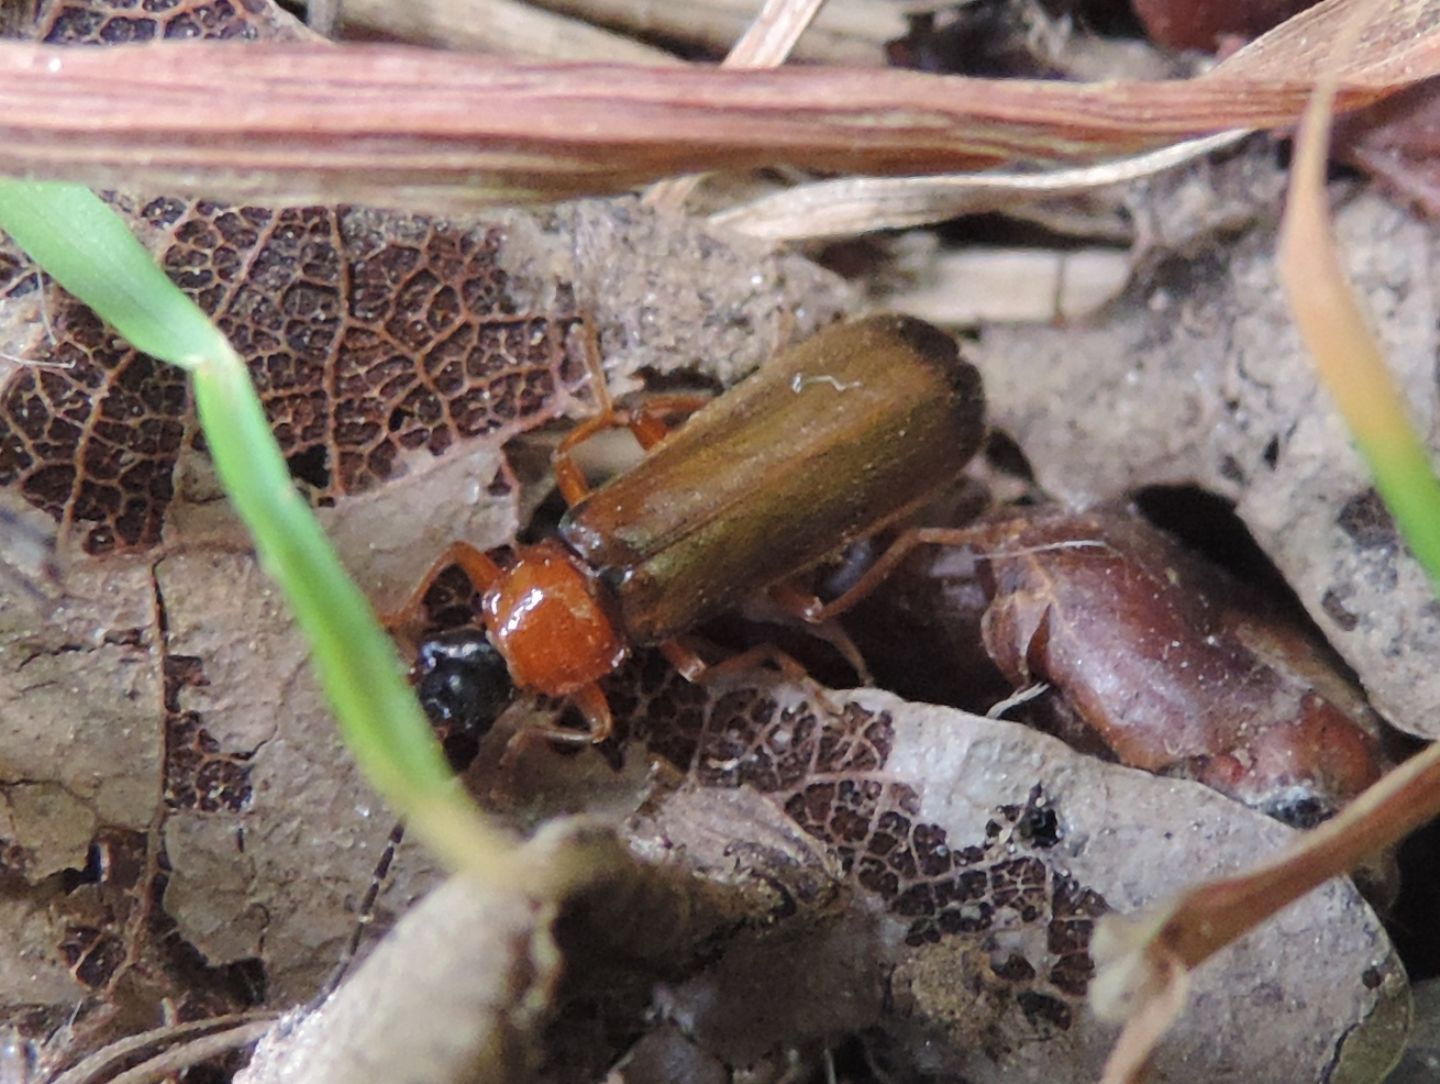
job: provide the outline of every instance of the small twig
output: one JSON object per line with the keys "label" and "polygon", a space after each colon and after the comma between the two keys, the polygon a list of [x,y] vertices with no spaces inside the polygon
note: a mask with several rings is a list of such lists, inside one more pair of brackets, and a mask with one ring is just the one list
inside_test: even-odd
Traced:
{"label": "small twig", "polygon": [[268,1031],[272,1024],[268,1020],[238,1027],[189,1042],[155,1057],[108,1080],[105,1084],[152,1084],[171,1079],[188,1069],[256,1042]]}

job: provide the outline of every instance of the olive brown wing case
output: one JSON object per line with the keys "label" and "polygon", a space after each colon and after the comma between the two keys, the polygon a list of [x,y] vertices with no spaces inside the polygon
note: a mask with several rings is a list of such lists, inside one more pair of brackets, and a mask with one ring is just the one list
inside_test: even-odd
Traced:
{"label": "olive brown wing case", "polygon": [[960,357],[954,338],[920,321],[902,316],[879,316],[830,327],[781,355],[705,407],[653,449],[646,459],[575,506],[561,524],[562,537],[601,574],[616,596],[621,624],[634,643],[653,643],[671,637],[741,601],[745,596],[809,568],[835,550],[886,525],[951,481],[980,445],[984,432],[984,401],[978,372]]}

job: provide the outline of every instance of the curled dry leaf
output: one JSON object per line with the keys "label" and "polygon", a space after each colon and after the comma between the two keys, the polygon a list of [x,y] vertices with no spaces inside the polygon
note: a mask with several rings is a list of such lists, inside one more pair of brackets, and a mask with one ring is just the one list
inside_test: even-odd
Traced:
{"label": "curled dry leaf", "polygon": [[[1022,445],[1040,486],[1064,502],[1083,507],[1157,485],[1197,486],[1234,501],[1236,512],[1330,641],[1356,672],[1373,705],[1396,726],[1426,738],[1440,736],[1440,681],[1432,662],[1440,643],[1440,620],[1426,576],[1406,552],[1334,407],[1322,391],[1276,288],[1274,253],[1278,205],[1266,199],[1244,210],[1235,185],[1273,193],[1277,178],[1269,150],[1257,146],[1238,157],[1148,194],[1141,209],[1152,237],[1180,236],[1182,252],[1151,251],[1131,291],[1090,324],[1063,329],[987,326],[976,349],[996,423]],[[1369,309],[1421,431],[1433,446],[1440,431],[1432,358],[1437,348],[1433,282],[1437,248],[1432,227],[1370,192],[1359,192],[1336,209],[1336,229],[1348,272]],[[1182,214],[1195,209],[1201,191],[1221,194],[1224,238],[1178,231],[1164,204],[1176,190]]]}
{"label": "curled dry leaf", "polygon": [[717,226],[774,241],[840,236],[933,223],[967,214],[981,214],[1017,204],[1074,195],[1128,182],[1176,167],[1240,140],[1243,132],[1223,132],[1216,135],[1179,143],[1132,158],[1072,169],[1008,174],[989,172],[932,177],[854,178],[814,181],[713,214],[710,221]]}
{"label": "curled dry leaf", "polygon": [[[967,1080],[1093,1081],[1114,1034],[1087,1007],[1093,925],[1105,912],[1134,910],[1199,876],[1237,868],[1258,852],[1284,846],[1290,830],[1188,781],[1160,779],[1085,757],[1025,727],[901,701],[880,692],[833,694],[833,712],[788,686],[703,689],[683,682],[657,657],[645,657],[607,687],[629,728],[617,770],[598,750],[569,755],[525,736],[523,721],[507,720],[487,738],[467,780],[493,805],[527,821],[557,811],[589,809],[614,821],[633,853],[740,901],[739,918],[688,960],[684,974],[672,974],[584,1048],[570,1047],[566,1065],[593,1076],[653,1020],[677,1026],[712,1058],[741,1067],[778,1049],[862,1035],[871,1055],[902,1072],[964,1076]],[[1336,881],[1196,975],[1194,1007],[1162,1050],[1158,1080],[1331,1080],[1338,1053],[1383,1034],[1381,1058],[1392,1057],[1399,1038],[1383,1028],[1407,1005],[1402,976],[1376,919],[1347,882]],[[661,919],[630,916],[642,930],[670,929]],[[569,1008],[577,1020],[594,1019],[584,998]]]}
{"label": "curled dry leaf", "polygon": [[900,620],[918,644],[908,672],[973,673],[965,664],[981,647],[1013,691],[1044,682],[1048,690],[1026,701],[1024,715],[1081,748],[1101,750],[1130,766],[1198,781],[1301,828],[1332,814],[1377,779],[1388,763],[1380,748],[1380,724],[1362,696],[1328,657],[1322,641],[1252,587],[1245,588],[1121,506],[1079,513],[1043,506],[997,511],[984,522],[955,531],[955,545],[917,552],[894,582],[884,586],[856,624],[862,638],[872,624],[891,636]]}

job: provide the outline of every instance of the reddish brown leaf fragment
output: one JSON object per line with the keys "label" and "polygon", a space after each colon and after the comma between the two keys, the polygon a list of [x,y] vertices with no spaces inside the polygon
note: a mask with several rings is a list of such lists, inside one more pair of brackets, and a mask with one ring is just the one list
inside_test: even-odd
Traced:
{"label": "reddish brown leaf fragment", "polygon": [[1093,748],[1096,740],[1124,764],[1197,780],[1292,823],[1308,825],[1338,809],[1377,778],[1385,764],[1378,743],[1379,724],[1358,691],[1327,660],[1324,647],[1310,633],[1132,514],[1114,509],[1076,515],[1042,508],[1012,514],[965,533],[967,543],[954,552],[921,554],[911,561],[909,575],[927,568],[935,607],[909,615],[941,623],[949,644],[979,632],[989,657],[1015,689],[1048,682],[1054,690],[1031,702],[1029,711],[1080,748]]}
{"label": "reddish brown leaf fragment", "polygon": [[1320,674],[1320,653],[1294,626],[1246,600],[1239,587],[1134,516],[1102,511],[1079,516],[1041,512],[986,530],[980,549],[989,556],[994,598],[982,622],[985,642],[994,660],[1018,686],[1046,680],[1057,687],[1063,706],[1099,734],[1122,762],[1154,771],[1187,776],[1290,821],[1307,824],[1341,806],[1380,776],[1376,720],[1336,673]]}

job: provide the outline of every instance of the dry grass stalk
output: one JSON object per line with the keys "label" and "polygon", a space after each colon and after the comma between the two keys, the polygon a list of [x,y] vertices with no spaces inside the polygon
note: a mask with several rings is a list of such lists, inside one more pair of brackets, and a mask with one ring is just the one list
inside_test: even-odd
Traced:
{"label": "dry grass stalk", "polygon": [[845,178],[799,186],[711,215],[711,224],[745,234],[777,241],[846,236],[877,230],[928,225],[961,215],[984,213],[1027,202],[1073,195],[1150,176],[1189,162],[1238,141],[1248,133],[1240,130],[1191,140],[1135,157],[1074,169],[1042,172],[958,174],[931,177]]}
{"label": "dry grass stalk", "polygon": [[[384,46],[235,45],[206,43],[81,50],[13,44],[0,48],[0,171],[14,175],[203,192],[214,197],[319,200],[365,199],[383,205],[424,202],[431,210],[612,192],[676,173],[790,164],[828,170],[910,174],[978,168],[1020,158],[1063,160],[1133,152],[1222,128],[1287,126],[1301,113],[1310,85],[1307,79],[1204,78],[1160,83],[1071,84],[939,77],[910,72],[785,68],[768,71],[483,63],[471,56]],[[1341,89],[1341,107],[1357,108],[1440,69],[1440,30],[1408,42],[1403,76],[1388,55],[1357,71]],[[237,101],[234,109],[215,110],[217,100]]]}

